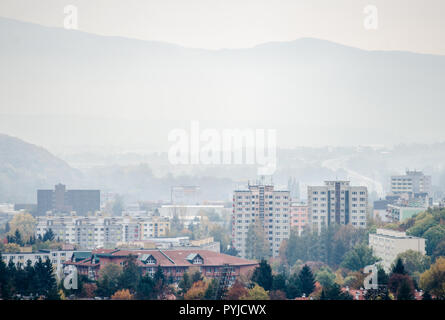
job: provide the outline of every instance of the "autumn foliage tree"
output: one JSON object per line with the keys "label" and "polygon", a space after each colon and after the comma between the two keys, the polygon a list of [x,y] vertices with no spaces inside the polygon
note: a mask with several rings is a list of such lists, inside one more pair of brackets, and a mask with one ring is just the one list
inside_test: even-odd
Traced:
{"label": "autumn foliage tree", "polygon": [[255,285],[253,288],[249,289],[247,294],[241,297],[240,296],[240,300],[270,300],[268,293],[265,289],[258,285]]}
{"label": "autumn foliage tree", "polygon": [[425,291],[427,291],[434,295],[439,299],[445,299],[445,257],[439,257],[433,265],[420,276],[420,287]]}
{"label": "autumn foliage tree", "polygon": [[240,281],[236,280],[234,284],[231,286],[226,295],[226,299],[229,300],[240,300],[241,297],[246,295],[248,294],[248,290],[245,287]]}
{"label": "autumn foliage tree", "polygon": [[133,298],[133,296],[128,289],[123,289],[115,292],[111,297],[112,300],[132,300]]}
{"label": "autumn foliage tree", "polygon": [[199,300],[203,299],[208,286],[208,285],[205,281],[201,280],[195,282],[192,286],[184,295],[184,299],[187,300]]}

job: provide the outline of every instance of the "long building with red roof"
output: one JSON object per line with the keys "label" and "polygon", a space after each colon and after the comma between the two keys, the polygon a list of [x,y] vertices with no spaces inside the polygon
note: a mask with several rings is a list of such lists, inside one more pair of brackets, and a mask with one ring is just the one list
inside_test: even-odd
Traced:
{"label": "long building with red roof", "polygon": [[179,281],[182,277],[184,273],[190,269],[199,270],[204,277],[213,278],[220,276],[222,269],[226,266],[230,266],[232,280],[241,275],[246,275],[258,266],[258,262],[237,257],[206,250],[140,250],[98,249],[91,252],[74,252],[70,260],[64,263],[65,266],[75,266],[79,275],[85,275],[94,280],[98,278],[99,271],[106,265],[110,263],[114,263],[122,266],[127,258],[131,255],[136,256],[136,262],[141,270],[142,275],[148,274],[153,275],[160,266],[164,274],[168,277],[172,277],[175,281]]}

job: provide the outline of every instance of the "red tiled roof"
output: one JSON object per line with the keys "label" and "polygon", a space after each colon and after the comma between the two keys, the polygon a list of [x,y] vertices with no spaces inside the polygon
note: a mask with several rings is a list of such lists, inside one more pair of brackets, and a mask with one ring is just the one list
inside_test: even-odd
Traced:
{"label": "red tiled roof", "polygon": [[[181,267],[194,265],[186,258],[191,254],[198,254],[203,258],[203,263],[196,266],[219,266],[224,264],[228,264],[232,266],[245,266],[258,265],[257,261],[245,259],[211,251],[205,250],[121,250],[99,249],[93,251],[93,256],[114,258],[125,257],[131,255],[135,255],[139,258],[143,255],[152,255],[156,261],[156,265],[160,265],[164,267],[170,266],[174,267],[175,266]],[[87,259],[76,263],[67,260],[66,264],[71,264],[89,266],[98,265],[94,263],[91,263],[91,259]],[[145,264],[138,259],[138,264],[144,266]]]}

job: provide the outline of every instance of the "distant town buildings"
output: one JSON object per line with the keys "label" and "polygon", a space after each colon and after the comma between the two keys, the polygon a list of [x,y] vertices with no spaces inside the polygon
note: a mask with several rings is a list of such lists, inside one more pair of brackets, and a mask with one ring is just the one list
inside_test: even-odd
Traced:
{"label": "distant town buildings", "polygon": [[351,225],[355,227],[366,228],[368,205],[368,189],[364,186],[351,186],[349,181],[325,181],[325,186],[308,186],[308,201],[309,219],[312,230],[320,232],[324,228],[332,224]]}
{"label": "distant town buildings", "polygon": [[415,215],[424,211],[428,208],[424,207],[408,206],[395,205],[389,204],[387,208],[387,215],[386,217],[391,221],[398,222],[402,222],[414,216]]}
{"label": "distant town buildings", "polygon": [[75,244],[79,248],[85,249],[102,248],[114,248],[118,242],[129,242],[143,240],[147,240],[154,237],[166,236],[169,230],[170,224],[169,219],[163,217],[151,215],[139,216],[135,217],[129,216],[109,216],[98,214],[91,216],[65,215],[49,215],[37,217],[36,236],[43,236],[51,228],[56,238],[66,243]]}
{"label": "distant town buildings", "polygon": [[173,279],[174,282],[179,282],[182,278],[185,272],[191,273],[192,270],[200,271],[202,275],[208,278],[218,278],[224,268],[230,268],[230,281],[232,282],[241,275],[246,275],[258,266],[258,262],[228,255],[205,250],[197,250],[195,251],[185,250],[110,250],[99,249],[93,251],[82,259],[78,259],[73,254],[73,260],[64,262],[65,267],[75,266],[79,274],[88,276],[91,280],[96,280],[98,276],[99,270],[109,263],[121,264],[131,255],[136,256],[136,262],[143,275],[148,274],[153,276],[159,266],[167,278]]}
{"label": "distant town buildings", "polygon": [[85,215],[88,213],[93,213],[100,210],[100,190],[66,190],[66,186],[62,184],[56,185],[54,190],[37,190],[37,215],[44,215],[49,211],[56,213],[68,213],[75,211],[79,215]]}
{"label": "distant town buildings", "polygon": [[150,249],[173,250],[207,250],[220,253],[220,242],[215,242],[213,237],[210,237],[196,240],[192,240],[187,236],[183,237],[177,237],[171,238],[167,237],[157,238],[152,238],[145,240],[136,241],[130,242],[117,242],[117,248],[124,249]]}
{"label": "distant town buildings", "polygon": [[408,193],[412,195],[422,193],[431,194],[431,176],[426,176],[420,171],[411,171],[407,170],[405,175],[391,176],[391,193],[396,194]]}
{"label": "distant town buildings", "polygon": [[308,215],[309,207],[305,204],[304,203],[292,202],[290,208],[290,215],[291,217],[290,222],[290,226],[297,229],[300,236],[302,232],[303,232],[303,230],[307,224],[309,219]]}
{"label": "distant town buildings", "polygon": [[197,204],[193,205],[177,204],[171,205],[162,205],[158,210],[162,217],[167,217],[171,219],[177,217],[180,221],[186,227],[197,222],[201,219],[201,215],[204,214],[213,213],[218,215],[221,217],[230,216],[231,210],[222,204]]}
{"label": "distant town buildings", "polygon": [[280,245],[283,240],[289,238],[290,232],[290,195],[289,191],[285,191],[275,190],[273,185],[254,184],[256,185],[249,185],[246,190],[235,190],[233,197],[232,230],[232,244],[238,251],[241,257],[246,257],[247,236],[250,226],[258,222],[263,228],[270,245],[270,254],[274,257],[278,256]]}
{"label": "distant town buildings", "polygon": [[382,260],[380,262],[387,272],[391,269],[391,265],[399,254],[408,250],[413,250],[425,254],[425,239],[408,235],[404,232],[400,232],[386,229],[377,229],[376,234],[369,234],[369,245],[373,250],[374,255]]}
{"label": "distant town buildings", "polygon": [[191,205],[198,204],[201,191],[199,186],[172,186],[171,189],[171,204],[180,204],[184,205],[186,204]]}

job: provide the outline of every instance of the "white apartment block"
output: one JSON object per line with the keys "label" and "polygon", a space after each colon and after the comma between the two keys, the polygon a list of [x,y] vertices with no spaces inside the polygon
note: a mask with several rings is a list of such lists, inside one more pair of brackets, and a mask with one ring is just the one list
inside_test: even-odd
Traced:
{"label": "white apartment block", "polygon": [[25,267],[28,260],[31,261],[31,265],[34,265],[40,258],[44,263],[48,258],[52,264],[54,269],[58,272],[63,269],[63,263],[68,260],[70,260],[72,255],[74,251],[70,250],[41,250],[38,252],[29,252],[7,253],[2,253],[2,257],[3,261],[7,264],[12,260],[18,268],[19,264],[21,267]]}
{"label": "white apartment block", "polygon": [[391,264],[395,262],[397,255],[408,250],[413,250],[425,254],[425,239],[408,235],[404,232],[400,232],[386,229],[377,229],[376,234],[369,234],[369,245],[373,250],[375,256],[381,259],[380,264],[384,267],[387,272],[391,269]]}
{"label": "white apartment block", "polygon": [[430,194],[432,186],[431,180],[431,176],[426,176],[420,171],[406,171],[406,175],[391,176],[391,192],[394,194],[401,194],[405,193],[412,194],[416,194],[423,193]]}
{"label": "white apartment block", "polygon": [[365,228],[367,223],[368,201],[368,192],[366,186],[350,186],[350,181],[325,181],[325,186],[308,186],[308,216],[309,224],[313,231],[320,233],[322,229],[332,224],[349,225],[360,228]]}
{"label": "white apartment block", "polygon": [[165,236],[169,229],[169,223],[168,219],[150,215],[133,217],[127,216],[121,216],[115,217],[98,214],[94,216],[58,215],[49,214],[37,218],[36,236],[43,236],[50,228],[58,239],[66,243],[73,244],[82,249],[109,248],[114,248],[118,242],[129,242],[148,239],[152,237]]}
{"label": "white apartment block", "polygon": [[270,252],[273,257],[278,256],[280,246],[282,241],[289,238],[290,230],[290,195],[289,191],[284,191],[274,190],[274,185],[262,185],[249,185],[247,190],[238,190],[234,191],[233,202],[232,225],[232,244],[239,252],[241,257],[246,257],[246,240],[250,225],[259,221],[263,227],[270,245]]}

